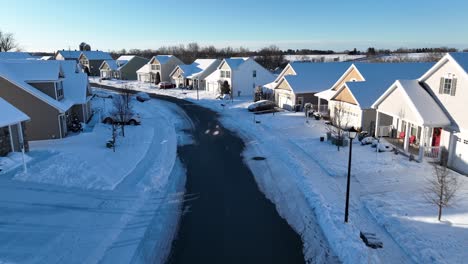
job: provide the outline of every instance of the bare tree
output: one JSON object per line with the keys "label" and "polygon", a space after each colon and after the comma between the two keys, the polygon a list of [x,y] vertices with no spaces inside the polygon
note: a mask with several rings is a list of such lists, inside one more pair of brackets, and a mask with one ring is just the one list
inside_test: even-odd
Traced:
{"label": "bare tree", "polygon": [[122,130],[122,136],[126,137],[125,136],[125,125],[127,124],[128,120],[130,120],[133,114],[132,106],[130,102],[131,98],[131,90],[126,87],[122,89],[122,93],[113,97],[113,105],[114,109],[112,114],[116,117],[119,122],[120,125]]}
{"label": "bare tree", "polygon": [[335,138],[338,151],[340,150],[340,146],[343,142],[346,130],[348,129],[350,120],[349,115],[349,108],[344,105],[346,104],[342,101],[335,101],[334,108],[330,111],[333,111],[333,115],[331,115],[330,120],[327,124],[326,128],[327,132],[331,134]]}
{"label": "bare tree", "polygon": [[12,33],[3,33],[1,30],[0,33],[0,52],[7,52],[17,47],[18,46],[14,37]]}
{"label": "bare tree", "polygon": [[433,171],[434,169],[433,178],[427,179],[428,183],[424,195],[427,201],[432,204],[438,206],[438,220],[441,221],[442,213],[443,208],[451,206],[454,197],[458,188],[458,183],[457,179],[446,166],[446,163],[442,162],[443,163],[433,165]]}

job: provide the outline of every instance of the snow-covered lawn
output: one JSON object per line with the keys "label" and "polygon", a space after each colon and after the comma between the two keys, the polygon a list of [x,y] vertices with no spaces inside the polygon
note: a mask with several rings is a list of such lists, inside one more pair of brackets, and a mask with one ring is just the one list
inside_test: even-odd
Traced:
{"label": "snow-covered lawn", "polygon": [[[184,197],[185,171],[176,154],[178,143],[188,143],[183,131],[192,125],[179,114],[180,109],[172,104],[157,100],[151,100],[143,103],[134,102],[134,108],[142,117],[142,125],[134,127],[127,126],[125,138],[119,136],[115,153],[104,145],[111,135],[110,126],[97,123],[86,128],[86,132],[70,136],[62,140],[37,142],[32,142],[27,174],[20,167],[0,176],[0,208],[2,223],[0,227],[0,263],[161,263],[169,252],[180,214],[180,207]],[[92,103],[98,108],[105,99],[97,99]]]}
{"label": "snow-covered lawn", "polygon": [[[389,152],[379,153],[369,146],[361,146],[357,141],[353,146],[350,221],[346,226],[343,222],[345,198],[348,148],[343,148],[338,152],[336,147],[326,142],[320,142],[319,137],[326,133],[322,121],[311,120],[307,124],[303,114],[286,112],[254,116],[246,110],[250,98],[235,99],[234,103],[216,100],[213,95],[199,91],[200,101],[196,100],[196,91],[184,91],[177,89],[161,90],[136,82],[128,82],[133,89],[173,96],[195,102],[219,112],[224,125],[240,134],[246,142],[245,160],[252,170],[261,189],[276,205],[279,212],[302,237],[305,243],[305,256],[312,259],[321,251],[314,248],[317,229],[311,223],[315,222],[319,224],[335,254],[345,263],[365,263],[369,262],[394,263],[462,263],[468,256],[468,178],[458,174],[460,186],[455,206],[444,211],[443,222],[436,221],[437,209],[423,199],[423,189],[428,177],[432,177],[432,166],[427,163],[410,162],[406,157]],[[366,247],[359,238],[359,231],[374,232],[384,245],[383,249],[374,250]],[[266,161],[251,161],[252,156],[266,156]],[[103,81],[108,85],[123,85],[113,81]]]}

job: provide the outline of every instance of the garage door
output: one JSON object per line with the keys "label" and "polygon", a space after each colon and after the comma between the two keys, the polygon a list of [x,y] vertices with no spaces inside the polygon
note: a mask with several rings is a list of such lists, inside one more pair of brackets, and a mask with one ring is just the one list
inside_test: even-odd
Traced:
{"label": "garage door", "polygon": [[278,106],[284,109],[288,110],[292,110],[292,102],[290,98],[289,99],[287,95],[279,95],[278,100]]}
{"label": "garage door", "polygon": [[452,164],[453,168],[463,173],[467,174],[468,172],[468,137],[464,137],[466,138],[457,138],[456,143],[455,150],[455,154],[453,158],[453,162]]}

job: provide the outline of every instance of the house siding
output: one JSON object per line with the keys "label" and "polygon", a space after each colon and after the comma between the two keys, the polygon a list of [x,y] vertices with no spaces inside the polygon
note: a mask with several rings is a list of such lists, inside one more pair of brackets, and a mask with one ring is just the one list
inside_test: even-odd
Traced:
{"label": "house siding", "polygon": [[46,103],[27,92],[5,79],[0,77],[0,96],[31,118],[30,122],[25,123],[25,132],[24,137],[28,140],[40,140],[60,138],[60,131],[58,117],[59,111]]}
{"label": "house siding", "polygon": [[141,57],[135,57],[132,59],[123,66],[120,71],[120,78],[124,80],[137,80],[137,75],[136,71],[137,71],[146,64],[147,64],[149,60]]}
{"label": "house siding", "polygon": [[360,81],[364,81],[363,79],[355,68],[351,68],[353,69],[345,75],[341,81],[334,86],[333,86],[332,90],[337,90],[343,86],[346,82],[349,82],[353,80]]}
{"label": "house siding", "polygon": [[37,89],[51,97],[51,98],[56,99],[56,94],[55,83],[53,82],[36,82],[32,83],[27,83],[29,84]]}
{"label": "house siding", "polygon": [[357,105],[357,103],[354,99],[351,93],[347,87],[345,87],[342,91],[337,94],[334,98],[335,101],[340,101],[355,105]]}

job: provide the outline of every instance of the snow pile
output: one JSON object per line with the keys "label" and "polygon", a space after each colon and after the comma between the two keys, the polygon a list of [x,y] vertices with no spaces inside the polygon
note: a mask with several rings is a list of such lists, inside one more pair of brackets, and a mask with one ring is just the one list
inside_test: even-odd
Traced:
{"label": "snow pile", "polygon": [[[0,175],[11,171],[23,165],[23,157],[22,153],[14,152],[10,152],[7,156],[3,157],[0,157]],[[26,163],[31,161],[31,157],[25,154],[24,156],[24,160]]]}

